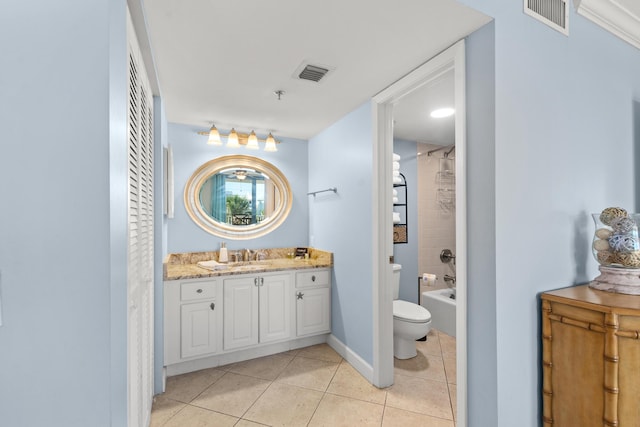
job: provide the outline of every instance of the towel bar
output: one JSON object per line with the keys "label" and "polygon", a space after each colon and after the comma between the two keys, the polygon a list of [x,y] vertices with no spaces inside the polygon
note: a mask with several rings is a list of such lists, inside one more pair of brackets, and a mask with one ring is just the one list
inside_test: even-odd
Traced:
{"label": "towel bar", "polygon": [[331,192],[337,193],[337,189],[336,187],[332,187],[332,188],[307,193],[307,195],[313,195],[314,197],[319,193],[333,191]]}

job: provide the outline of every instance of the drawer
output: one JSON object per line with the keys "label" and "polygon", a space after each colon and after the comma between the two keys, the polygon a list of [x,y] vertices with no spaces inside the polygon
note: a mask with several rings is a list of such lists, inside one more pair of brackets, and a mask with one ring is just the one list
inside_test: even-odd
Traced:
{"label": "drawer", "polygon": [[329,286],[330,282],[330,270],[311,270],[313,271],[296,272],[296,287],[316,287]]}
{"label": "drawer", "polygon": [[215,298],[216,289],[217,281],[209,281],[207,282],[187,282],[181,283],[181,300],[184,301],[211,299]]}

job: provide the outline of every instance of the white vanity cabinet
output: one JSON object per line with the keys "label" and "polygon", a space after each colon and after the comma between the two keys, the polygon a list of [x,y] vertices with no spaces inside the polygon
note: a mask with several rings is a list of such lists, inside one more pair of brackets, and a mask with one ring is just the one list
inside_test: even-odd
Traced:
{"label": "white vanity cabinet", "polygon": [[295,292],[296,300],[296,334],[298,337],[326,332],[330,332],[330,298],[331,277],[329,269],[320,269],[311,271],[301,271],[296,273],[296,288]]}
{"label": "white vanity cabinet", "polygon": [[289,339],[291,335],[292,323],[291,303],[292,273],[266,273],[260,274],[236,276],[224,279],[224,350],[230,350],[265,343]]}
{"label": "white vanity cabinet", "polygon": [[314,268],[223,274],[212,277],[168,280],[164,282],[164,362],[168,376],[255,358],[327,341],[325,334],[330,333],[330,299],[331,277],[330,268]]}
{"label": "white vanity cabinet", "polygon": [[164,289],[165,315],[164,323],[165,337],[165,364],[172,364],[182,360],[216,353],[222,350],[222,328],[223,322],[222,283],[217,279],[193,279],[167,282]]}

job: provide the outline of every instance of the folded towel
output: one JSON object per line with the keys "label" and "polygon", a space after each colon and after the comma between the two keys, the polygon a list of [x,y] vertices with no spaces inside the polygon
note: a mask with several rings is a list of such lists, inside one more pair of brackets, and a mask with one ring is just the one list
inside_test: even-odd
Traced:
{"label": "folded towel", "polygon": [[398,170],[399,172],[400,168],[400,165],[398,161],[394,161],[392,164],[393,170]]}
{"label": "folded towel", "polygon": [[400,171],[398,170],[393,170],[392,173],[393,171],[393,176],[398,176],[399,178],[400,174]]}
{"label": "folded towel", "polygon": [[398,197],[393,197],[393,202],[394,204],[398,203],[399,200]]}
{"label": "folded towel", "polygon": [[197,262],[197,266],[210,270],[224,270],[228,268],[228,265],[224,264],[222,264],[214,260],[210,260],[208,261],[203,261]]}
{"label": "folded towel", "polygon": [[393,176],[393,184],[402,184],[402,180],[401,177],[397,176]]}
{"label": "folded towel", "polygon": [[393,189],[393,195],[394,197],[398,196],[398,191],[395,189]]}
{"label": "folded towel", "polygon": [[401,157],[401,156],[395,153],[393,153],[393,161],[400,161]]}
{"label": "folded towel", "polygon": [[393,212],[393,223],[399,223],[401,222],[400,213],[396,212]]}

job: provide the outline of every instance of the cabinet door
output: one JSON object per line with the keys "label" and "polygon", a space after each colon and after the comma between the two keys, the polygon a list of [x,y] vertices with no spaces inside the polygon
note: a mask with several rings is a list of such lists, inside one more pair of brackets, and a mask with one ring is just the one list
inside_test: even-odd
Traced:
{"label": "cabinet door", "polygon": [[202,302],[183,304],[181,307],[181,357],[185,358],[207,354],[214,353],[220,350],[218,345],[219,339],[219,326],[218,313],[222,308],[216,306],[215,302],[210,300]]}
{"label": "cabinet door", "polygon": [[253,345],[258,343],[258,291],[259,278],[254,276],[224,279],[224,349],[227,350]]}
{"label": "cabinet door", "polygon": [[263,343],[287,339],[291,336],[291,296],[292,282],[290,273],[270,276],[262,276],[259,278],[260,282],[260,324],[259,328],[260,332],[260,342]]}
{"label": "cabinet door", "polygon": [[318,288],[316,289],[300,289],[296,290],[297,318],[296,316],[297,336],[330,332],[330,288]]}

